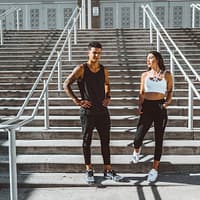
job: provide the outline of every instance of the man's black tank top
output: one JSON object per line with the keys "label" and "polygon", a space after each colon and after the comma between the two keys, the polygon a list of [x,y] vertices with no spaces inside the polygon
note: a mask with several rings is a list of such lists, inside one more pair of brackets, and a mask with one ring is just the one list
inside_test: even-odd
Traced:
{"label": "man's black tank top", "polygon": [[87,100],[91,102],[93,108],[99,108],[103,107],[102,102],[104,100],[105,96],[105,81],[104,66],[102,65],[100,65],[100,69],[97,73],[96,71],[95,73],[90,70],[86,62],[83,64],[84,68],[84,74],[82,79],[78,81],[78,85],[80,90],[81,96],[81,97],[83,100]]}

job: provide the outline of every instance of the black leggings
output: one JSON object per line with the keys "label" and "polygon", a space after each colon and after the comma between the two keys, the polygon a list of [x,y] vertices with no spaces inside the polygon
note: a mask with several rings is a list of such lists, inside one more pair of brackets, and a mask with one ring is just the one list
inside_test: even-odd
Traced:
{"label": "black leggings", "polygon": [[136,135],[134,141],[134,147],[136,148],[140,148],[138,147],[142,146],[143,140],[145,136],[152,124],[153,123],[154,123],[155,135],[155,143],[154,160],[160,161],[161,155],[162,155],[163,139],[164,132],[167,122],[167,110],[163,107],[164,99],[160,100],[144,100],[144,101],[142,105],[142,112],[143,112],[140,116],[140,118],[137,127]]}
{"label": "black leggings", "polygon": [[87,110],[83,109],[81,109],[81,121],[83,136],[83,151],[85,163],[87,165],[91,164],[91,147],[92,136],[94,128],[96,128],[98,132],[100,138],[101,146],[101,151],[103,158],[103,160],[105,165],[109,165],[110,163],[110,129],[111,125],[110,116],[108,111],[105,107],[104,111],[96,112],[91,112]]}

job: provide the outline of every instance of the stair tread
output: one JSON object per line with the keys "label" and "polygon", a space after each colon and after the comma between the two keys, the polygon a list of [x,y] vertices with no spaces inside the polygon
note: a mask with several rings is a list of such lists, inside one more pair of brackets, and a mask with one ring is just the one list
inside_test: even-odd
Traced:
{"label": "stair tread", "polygon": [[[75,186],[80,185],[84,186],[88,186],[88,185],[85,180],[85,173],[26,173],[18,174],[18,184],[24,184],[29,185],[27,184],[40,185],[58,185]],[[200,185],[200,174],[198,173],[186,174],[166,174],[161,172],[159,175],[158,181],[154,183],[154,185],[161,186],[172,186],[193,185]],[[103,172],[101,173],[94,173],[97,182],[98,184],[99,181],[100,185],[110,185],[120,186],[118,185],[126,186],[130,185],[131,186],[136,185],[143,186],[148,185],[150,184],[146,181],[147,173],[117,173],[123,177],[124,181],[118,182],[103,179]],[[9,176],[6,174],[1,174],[0,177],[0,184],[9,184]]]}
{"label": "stair tread", "polygon": [[[48,119],[53,120],[80,120],[80,116],[75,115],[69,116],[52,115],[48,117],[50,118]],[[111,120],[133,120],[138,119],[138,115],[126,115],[116,116],[118,115],[112,116],[111,114]],[[167,119],[172,120],[187,120],[188,118],[188,116],[177,116],[173,115],[172,117],[171,115],[167,117],[169,118]],[[35,116],[34,120],[44,120],[44,116],[37,116],[39,115]],[[27,119],[31,116],[29,116],[24,115],[19,118],[22,120]],[[193,116],[193,120],[200,120],[200,116]],[[4,116],[0,116],[0,118],[4,119],[8,118]]]}
{"label": "stair tread", "polygon": [[[50,154],[42,155],[23,155],[19,154],[21,155],[17,155],[16,160],[17,164],[42,164],[46,163],[55,164],[83,164],[84,160],[82,155],[59,155],[61,154],[55,155]],[[200,155],[163,155],[160,162],[164,162],[177,165],[185,164],[186,165],[191,165],[191,164],[195,165],[199,165],[200,161]],[[111,161],[113,165],[117,164],[121,164],[125,165],[130,164],[131,157],[131,153],[130,155],[111,155]],[[102,164],[103,160],[101,155],[92,155],[91,158],[93,164]],[[145,156],[140,159],[140,163],[148,162],[152,162],[154,156],[149,154]],[[8,156],[2,156],[1,154],[0,159],[0,163],[8,163]]]}
{"label": "stair tread", "polygon": [[[20,132],[45,132],[56,132],[54,133],[61,132],[67,132],[71,131],[76,132],[81,132],[81,128],[80,126],[76,127],[69,127],[71,126],[63,127],[54,127],[47,129],[46,130],[43,126],[39,126],[32,128],[34,127],[24,126],[20,128]],[[188,132],[195,133],[195,132],[200,133],[200,128],[195,128],[192,130],[189,129],[185,127],[171,127],[167,126],[165,130],[165,132],[172,132],[183,133],[183,134]],[[111,133],[112,131],[119,132],[124,132],[128,131],[135,132],[136,128],[137,127],[123,127],[117,126],[119,127],[111,127]],[[152,128],[150,128],[149,131],[150,132],[154,131],[154,129]],[[0,129],[0,132],[5,132],[5,131]],[[95,130],[94,131],[95,133]]]}
{"label": "stair tread", "polygon": [[[80,139],[55,139],[57,140],[53,139],[49,140],[47,139],[43,139],[45,140],[16,140],[16,146],[19,147],[82,147],[82,140]],[[199,147],[200,145],[200,140],[192,140],[194,139],[188,140],[184,140],[178,139],[180,140],[164,140],[163,145],[165,147],[170,147],[174,146],[179,147]],[[134,140],[122,140],[118,139],[120,140],[111,140],[110,142],[110,146],[113,147],[127,147],[131,145],[133,141]],[[155,142],[151,140],[144,140],[144,148],[147,147],[153,147],[155,146]],[[91,147],[100,147],[100,140],[94,140],[93,138],[92,142]],[[1,147],[8,147],[9,143],[7,140],[0,140]]]}
{"label": "stair tread", "polygon": [[[138,96],[134,97],[112,97],[112,101],[115,100],[130,100],[137,99],[138,101]],[[0,100],[19,100],[23,101],[26,99],[23,97],[0,97]],[[67,97],[49,97],[50,102],[51,101],[56,100],[54,101],[61,100],[71,100],[71,98]],[[177,99],[184,100],[188,100],[188,97],[179,97],[175,96],[174,95],[173,100],[179,100]],[[38,100],[38,98],[32,97],[34,98],[30,98],[30,100]],[[194,97],[193,100],[198,100],[198,97]],[[78,108],[80,107],[76,106],[74,106]]]}
{"label": "stair tread", "polygon": [[[67,106],[61,105],[57,105],[55,106],[49,106],[49,109],[52,110],[80,110],[80,107],[78,106]],[[118,105],[114,106],[116,105],[111,105],[107,107],[110,109],[115,109],[119,110],[126,109],[137,109],[138,107],[137,105],[133,106],[135,105],[126,105],[120,106]],[[18,110],[22,107],[20,106],[10,106],[6,105],[8,106],[0,106],[0,110],[5,110],[3,109],[10,110]],[[170,105],[169,104],[168,109],[188,109],[188,106],[182,106],[184,105],[180,106]],[[25,111],[26,110],[30,109],[31,110],[35,108],[35,106],[26,106],[26,107]],[[193,106],[193,109],[200,109],[200,106]],[[40,106],[39,109],[44,109],[44,106]]]}

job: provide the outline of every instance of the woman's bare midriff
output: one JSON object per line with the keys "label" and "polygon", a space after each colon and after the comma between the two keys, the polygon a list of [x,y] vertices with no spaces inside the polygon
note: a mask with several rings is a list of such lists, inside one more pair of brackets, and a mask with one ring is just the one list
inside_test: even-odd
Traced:
{"label": "woman's bare midriff", "polygon": [[144,93],[144,99],[151,100],[160,100],[165,98],[165,94],[153,92],[147,92],[149,93]]}

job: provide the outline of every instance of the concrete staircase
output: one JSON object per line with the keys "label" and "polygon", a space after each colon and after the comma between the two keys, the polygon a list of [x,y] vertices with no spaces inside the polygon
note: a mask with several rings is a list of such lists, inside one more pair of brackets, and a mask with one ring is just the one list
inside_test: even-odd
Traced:
{"label": "concrete staircase", "polygon": [[[154,149],[153,130],[152,128],[145,138],[141,161],[137,164],[131,164],[132,145],[138,118],[137,113],[137,109],[140,75],[146,68],[146,55],[149,50],[155,49],[155,46],[149,44],[149,32],[141,29],[135,30],[112,30],[101,30],[79,31],[78,36],[78,45],[73,47],[72,62],[67,61],[67,52],[66,50],[63,62],[63,82],[65,78],[77,64],[87,61],[87,43],[92,40],[97,40],[101,42],[103,46],[103,54],[101,59],[101,63],[108,67],[110,76],[112,96],[112,102],[109,107],[112,121],[111,140],[112,165],[115,170],[121,173],[147,173],[151,167]],[[58,93],[56,83],[56,74],[49,88],[50,120],[50,129],[44,130],[44,124],[43,109],[42,105],[35,120],[20,129],[17,133],[17,166],[18,170],[19,184],[26,184],[27,179],[34,176],[34,182],[27,181],[27,185],[36,184],[40,185],[40,181],[37,177],[49,173],[51,178],[58,173],[76,173],[75,174],[84,172],[81,133],[79,118],[79,107],[75,106],[62,90]],[[18,32],[8,31],[5,35],[5,46],[0,48],[2,58],[0,61],[0,120],[17,113],[33,83],[37,77],[43,65],[59,35],[60,31],[22,31]],[[200,101],[194,96],[194,124],[195,130],[191,131],[187,129],[187,119],[188,91],[187,84],[179,70],[176,68],[174,76],[175,80],[175,89],[173,101],[168,110],[169,116],[168,124],[165,135],[163,154],[160,170],[161,173],[172,173],[199,172],[200,156],[200,129],[199,113]],[[199,52],[198,41],[193,39],[190,35],[198,35],[198,30],[193,31],[189,30],[181,30],[170,29],[169,33],[194,67],[199,72],[197,65]],[[0,135],[0,184],[5,185],[9,182],[8,177],[8,148],[7,133],[1,130]],[[96,172],[102,172],[102,161],[98,136],[95,130],[92,145],[92,159],[94,166]],[[31,113],[36,101],[43,86],[41,81],[41,85],[25,111],[24,117]],[[162,46],[160,51],[165,59],[165,64],[169,69],[169,56]],[[53,184],[53,182],[47,184]]]}

